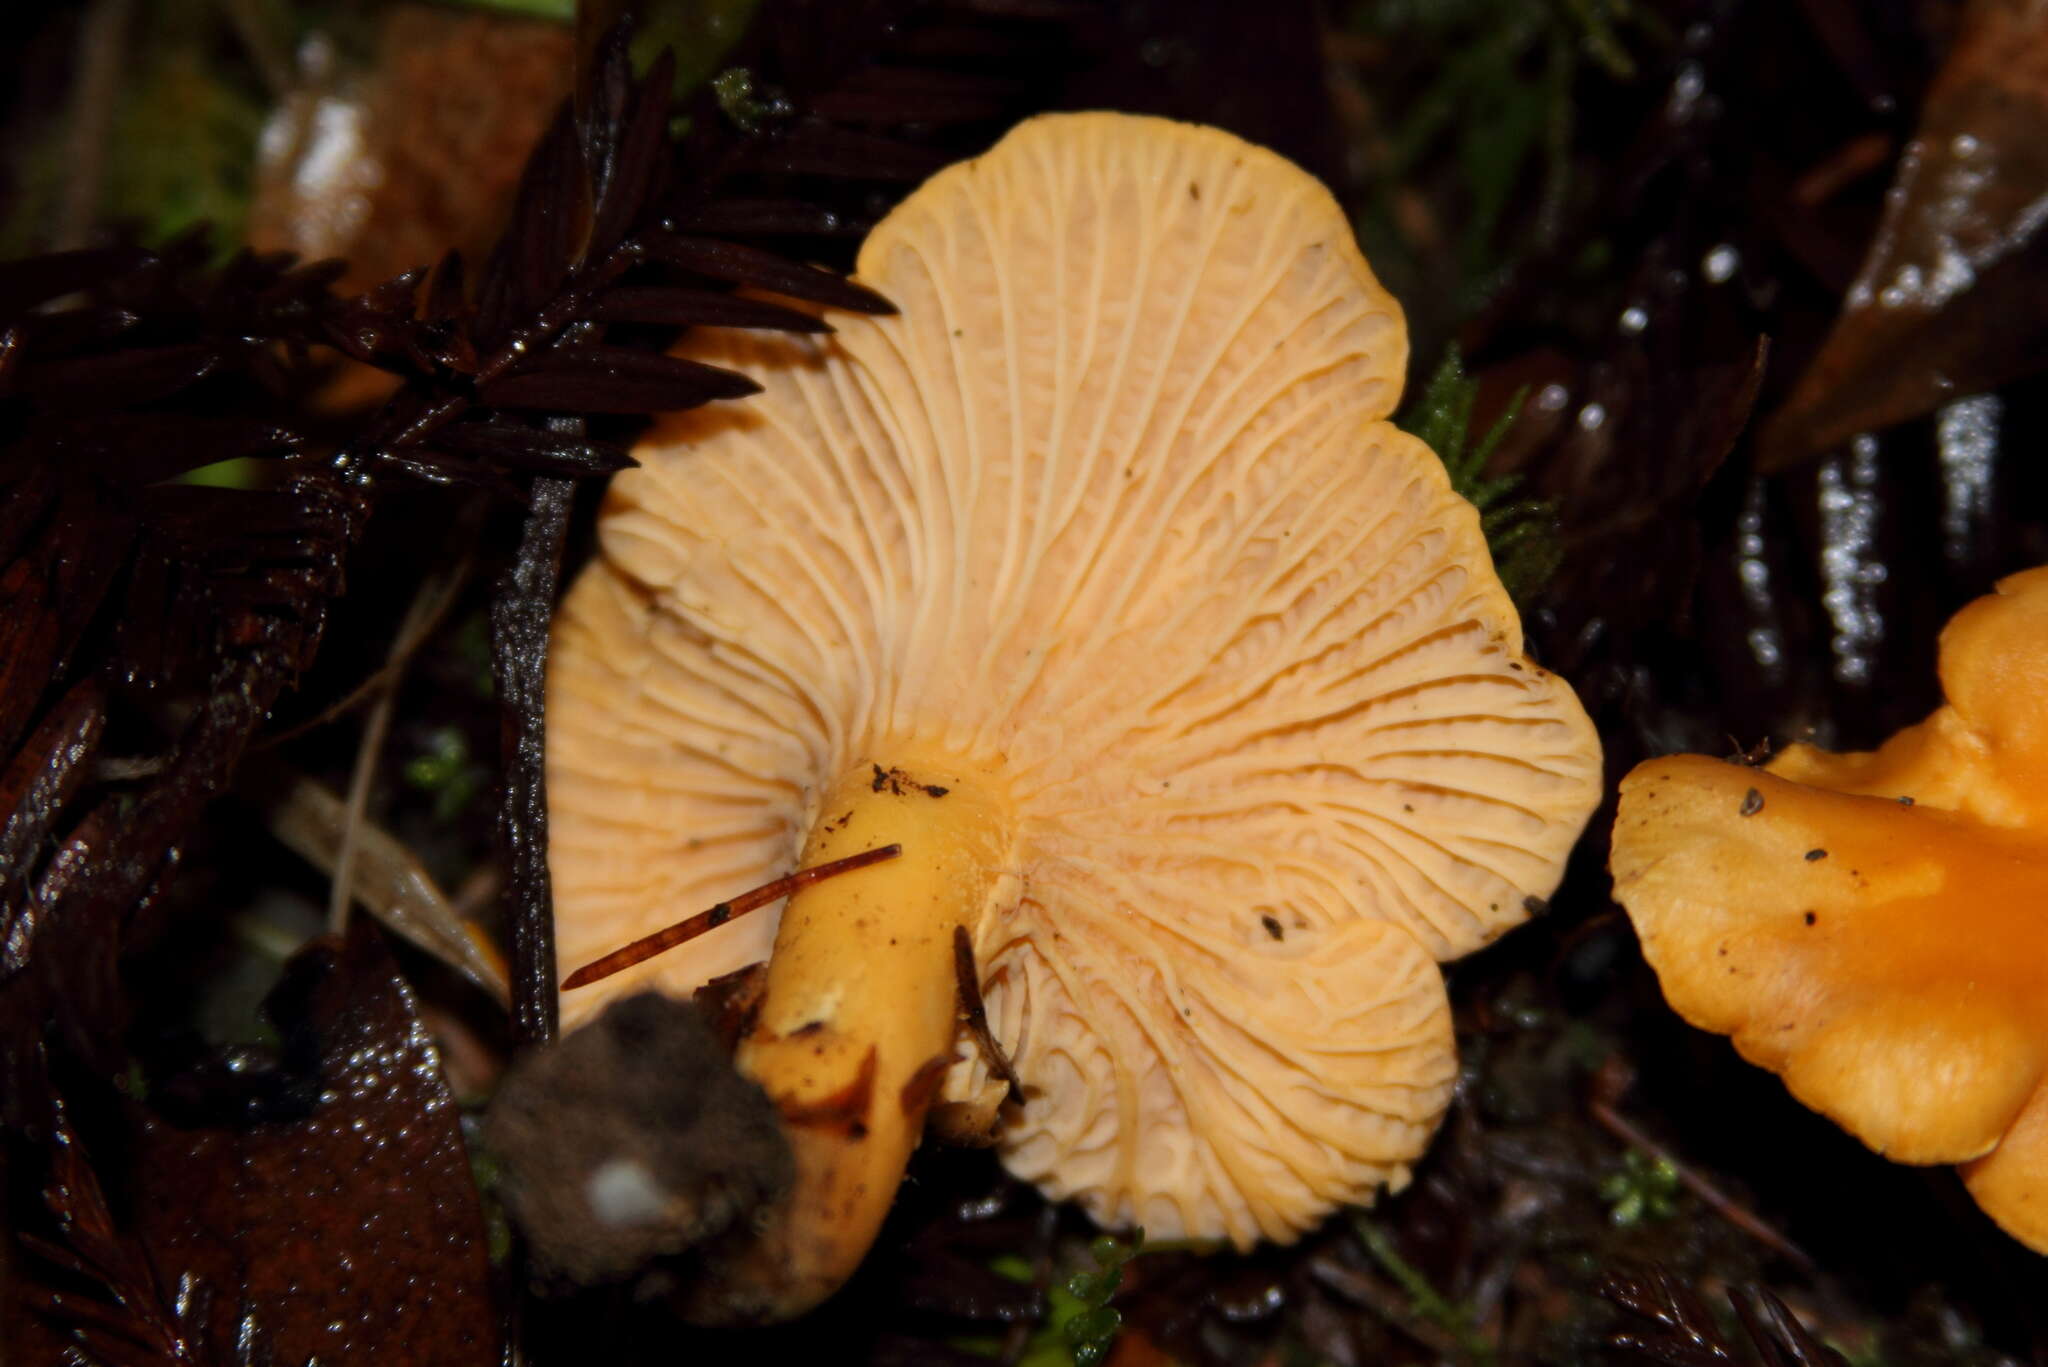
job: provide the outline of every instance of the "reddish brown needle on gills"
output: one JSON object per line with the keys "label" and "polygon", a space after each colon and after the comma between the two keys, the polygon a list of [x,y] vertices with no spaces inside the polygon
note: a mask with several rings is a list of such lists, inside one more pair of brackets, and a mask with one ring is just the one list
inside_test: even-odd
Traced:
{"label": "reddish brown needle on gills", "polygon": [[794,872],[758,887],[675,924],[633,942],[575,971],[562,983],[562,991],[573,990],[601,980],[705,933],[737,916],[769,904],[817,881],[872,865],[901,855],[901,845],[891,844]]}

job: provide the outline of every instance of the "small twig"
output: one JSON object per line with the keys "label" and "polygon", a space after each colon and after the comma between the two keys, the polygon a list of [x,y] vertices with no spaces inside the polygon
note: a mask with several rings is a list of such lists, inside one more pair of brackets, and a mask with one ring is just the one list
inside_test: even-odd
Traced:
{"label": "small twig", "polygon": [[423,585],[414,604],[430,597],[430,606],[417,616],[408,612],[383,663],[342,698],[322,709],[314,716],[264,738],[251,748],[270,749],[331,722],[388,689],[395,689],[398,676],[406,670],[420,647],[432,636],[456,602],[468,578],[474,559],[474,540],[478,525],[476,518],[466,516],[467,536],[470,542],[451,573]]}
{"label": "small twig", "polygon": [[[545,776],[545,685],[549,625],[556,595],[574,487],[570,480],[539,476],[532,481],[530,503],[514,565],[501,582],[491,610],[493,672],[501,707],[501,748],[504,778],[499,830],[506,849],[508,919],[511,927],[514,1046],[523,1048],[553,1039],[558,1020],[551,884],[546,858],[548,829]],[[581,435],[580,421],[549,420],[550,429],[574,428],[565,435]]]}
{"label": "small twig", "polygon": [[1613,1108],[1607,1101],[1596,1097],[1588,1104],[1594,1120],[1619,1140],[1668,1164],[1680,1183],[1724,1220],[1792,1261],[1804,1274],[1812,1275],[1817,1269],[1815,1262],[1787,1237],[1732,1198]]}
{"label": "small twig", "polygon": [[724,924],[734,917],[771,903],[817,881],[878,863],[901,854],[901,845],[892,844],[790,873],[627,945],[575,971],[563,982],[562,991],[574,990],[609,977]]}
{"label": "small twig", "polygon": [[964,925],[956,925],[953,942],[957,989],[960,1008],[970,1035],[976,1043],[988,1067],[1008,1085],[1007,1102],[1021,1106],[1025,1101],[1022,1084],[1011,1063],[989,1028],[970,934]]}
{"label": "small twig", "polygon": [[261,806],[271,833],[282,843],[333,879],[344,833],[352,831],[356,838],[355,861],[350,877],[351,898],[391,930],[462,973],[504,1005],[509,1004],[509,986],[501,959],[471,934],[467,921],[405,845],[367,816],[351,827],[345,798],[311,778],[270,761],[255,758],[240,770],[241,789]]}
{"label": "small twig", "polygon": [[413,595],[383,670],[381,690],[364,723],[347,794],[343,831],[330,886],[327,929],[336,936],[344,932],[354,896],[354,867],[361,828],[366,818],[368,795],[393,714],[404,666],[423,628],[451,600],[467,569],[467,559],[438,581],[431,578]]}

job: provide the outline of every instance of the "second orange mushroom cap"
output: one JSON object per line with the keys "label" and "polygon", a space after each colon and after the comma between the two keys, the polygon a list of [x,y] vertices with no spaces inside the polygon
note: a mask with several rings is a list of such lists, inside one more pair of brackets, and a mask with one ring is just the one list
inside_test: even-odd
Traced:
{"label": "second orange mushroom cap", "polygon": [[2017,1239],[2048,1253],[2048,567],[2013,576],[1954,617],[1942,636],[1940,672],[1948,703],[1871,753],[1834,754],[1795,744],[1762,771],[1692,755],[1645,762],[1623,782],[1610,862],[1616,885],[1671,1005],[1696,1026],[1730,1035],[1745,1057],[1780,1074],[1793,1094],[1887,1156],[1906,1163],[1959,1163],[1978,1203]]}

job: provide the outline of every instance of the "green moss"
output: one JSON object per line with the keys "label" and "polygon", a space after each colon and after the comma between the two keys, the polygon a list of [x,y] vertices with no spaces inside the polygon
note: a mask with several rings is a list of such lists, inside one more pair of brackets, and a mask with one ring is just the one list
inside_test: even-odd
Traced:
{"label": "green moss", "polygon": [[1626,1227],[1668,1219],[1677,1212],[1680,1184],[1676,1168],[1669,1159],[1631,1149],[1623,1157],[1621,1165],[1601,1182],[1598,1195],[1609,1205],[1609,1220],[1617,1226]]}
{"label": "green moss", "polygon": [[[1048,1289],[1046,1315],[1017,1359],[1018,1367],[1096,1367],[1107,1359],[1122,1325],[1122,1314],[1109,1303],[1121,1286],[1124,1265],[1146,1250],[1141,1230],[1127,1243],[1106,1235],[1093,1240],[1089,1250],[1097,1270],[1078,1273]],[[1023,1258],[1007,1254],[990,1264],[998,1274],[1022,1282],[1032,1280],[1032,1270]],[[996,1339],[957,1340],[953,1346],[997,1357],[1003,1346]]]}
{"label": "green moss", "polygon": [[[1670,41],[1660,20],[1634,0],[1356,0],[1346,15],[1350,32],[1379,44],[1388,56],[1371,70],[1370,91],[1376,130],[1358,229],[1377,270],[1418,316],[1425,335],[1442,335],[1485,299],[1515,263],[1554,245],[1571,196],[1577,93],[1584,81],[1627,82],[1638,76],[1638,49]],[[1530,211],[1510,213],[1519,202]]]}
{"label": "green moss", "polygon": [[1546,584],[1561,559],[1554,506],[1546,500],[1516,497],[1522,481],[1515,475],[1489,476],[1486,468],[1520,412],[1525,392],[1516,392],[1498,419],[1475,442],[1470,432],[1480,384],[1465,373],[1460,352],[1451,346],[1417,399],[1398,419],[1398,425],[1430,446],[1443,462],[1455,490],[1478,509],[1498,575],[1519,606]]}
{"label": "green moss", "polygon": [[460,729],[450,726],[437,729],[428,737],[426,748],[407,762],[402,772],[408,786],[433,795],[435,819],[445,823],[460,815],[481,790],[485,774],[469,752],[466,739]]}

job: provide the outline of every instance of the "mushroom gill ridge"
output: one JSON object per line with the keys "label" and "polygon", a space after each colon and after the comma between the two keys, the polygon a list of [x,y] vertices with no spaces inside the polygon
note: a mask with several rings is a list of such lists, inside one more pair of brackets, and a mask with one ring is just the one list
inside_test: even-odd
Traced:
{"label": "mushroom gill ridge", "polygon": [[[826,339],[705,337],[689,354],[760,378],[753,402],[663,423],[615,485],[600,528],[602,556],[571,593],[559,627],[550,752],[561,961],[572,966],[791,865],[852,773],[967,771],[1000,790],[1013,863],[968,920],[992,1029],[1025,1081],[1027,1105],[1004,1112],[996,1136],[1012,1169],[1097,1214],[1165,1236],[1290,1239],[1336,1205],[1401,1180],[1447,1103],[1456,1060],[1436,961],[1467,952],[1524,918],[1526,898],[1548,894],[1598,794],[1598,745],[1570,689],[1523,659],[1519,622],[1492,572],[1479,524],[1427,448],[1388,425],[1406,362],[1405,328],[1325,190],[1280,159],[1216,131],[1117,115],[1034,119],[980,160],[941,172],[873,233],[858,275],[897,303],[898,317],[839,319]],[[678,992],[767,956],[778,927],[756,917],[564,1002],[570,1021],[643,984]],[[940,1097],[958,1114],[994,1118],[1001,1086],[970,1050],[947,1072]]]}

